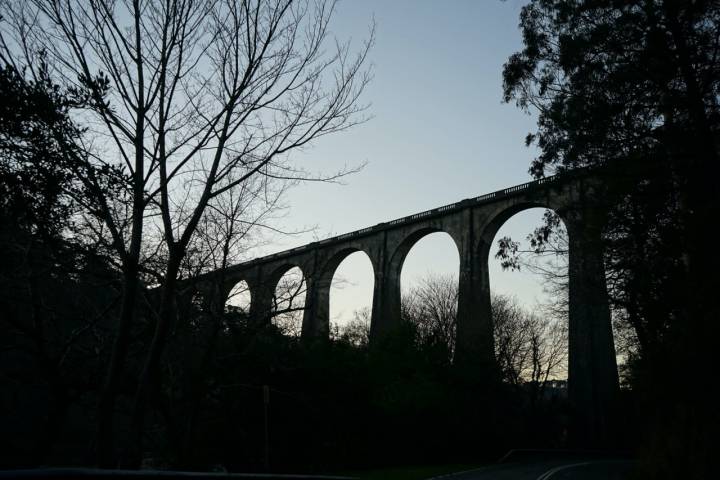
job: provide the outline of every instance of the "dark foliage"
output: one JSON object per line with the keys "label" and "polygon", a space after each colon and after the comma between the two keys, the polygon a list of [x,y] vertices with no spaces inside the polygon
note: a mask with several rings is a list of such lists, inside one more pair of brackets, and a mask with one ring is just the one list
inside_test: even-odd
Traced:
{"label": "dark foliage", "polygon": [[28,80],[11,66],[5,65],[0,71],[0,90],[3,100],[0,104],[0,195],[3,222],[13,223],[16,227],[33,233],[41,232],[46,236],[57,236],[66,225],[72,212],[72,205],[66,194],[72,181],[72,172],[68,152],[74,149],[74,142],[80,133],[68,117],[68,109],[76,102],[49,81],[46,63],[40,63],[38,80]]}
{"label": "dark foliage", "polygon": [[[636,355],[632,360],[634,385],[644,396],[642,411],[647,412],[647,441],[637,448],[646,450],[653,474],[702,478],[710,461],[709,434],[718,418],[698,388],[713,372],[711,339],[717,338],[718,307],[713,300],[718,260],[714,238],[706,232],[718,217],[718,197],[714,183],[718,176],[718,134],[720,130],[720,43],[720,3],[713,1],[638,0],[632,1],[596,0],[592,1],[534,0],[523,9],[520,21],[524,43],[523,50],[511,56],[504,69],[504,101],[516,101],[519,107],[539,110],[538,130],[527,137],[528,144],[534,143],[542,150],[529,169],[535,177],[585,166],[612,165],[614,171],[598,201],[605,202],[608,210],[605,237],[609,289],[621,327],[632,331],[636,339]],[[546,247],[543,240],[549,221],[532,235],[538,251]],[[508,258],[513,255],[511,242],[500,245]]]}
{"label": "dark foliage", "polygon": [[78,184],[74,159],[78,152],[77,144],[82,133],[70,118],[70,109],[82,106],[83,99],[74,92],[64,91],[49,80],[46,64],[41,59],[32,79],[6,64],[0,69],[0,172],[0,336],[0,377],[2,381],[2,412],[0,419],[3,429],[1,465],[35,465],[45,462],[59,444],[71,445],[88,426],[86,421],[73,422],[87,405],[95,388],[101,352],[116,294],[114,287],[117,275],[100,250],[83,243],[74,220],[77,206],[74,199],[82,187]]}
{"label": "dark foliage", "polygon": [[370,348],[342,339],[309,345],[297,338],[284,336],[273,325],[259,331],[247,327],[247,317],[234,311],[219,316],[195,311],[188,327],[176,330],[170,340],[163,387],[154,393],[152,437],[148,443],[148,462],[157,466],[203,470],[219,464],[232,471],[262,470],[264,458],[264,384],[269,387],[268,415],[270,466],[273,471],[331,472],[389,465],[420,464],[427,462],[476,462],[480,451],[488,461],[498,457],[511,447],[562,446],[565,405],[563,396],[548,396],[531,416],[525,408],[526,393],[508,385],[462,375],[447,362],[447,352],[426,341],[408,322],[380,345]]}

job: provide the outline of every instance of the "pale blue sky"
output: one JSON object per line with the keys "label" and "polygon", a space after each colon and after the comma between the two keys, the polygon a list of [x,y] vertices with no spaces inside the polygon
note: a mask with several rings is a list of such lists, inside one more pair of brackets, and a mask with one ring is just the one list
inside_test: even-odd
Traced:
{"label": "pale blue sky", "polygon": [[[534,129],[535,118],[502,101],[502,67],[509,55],[522,47],[517,17],[524,0],[431,1],[417,0],[347,0],[340,3],[332,29],[341,40],[350,37],[357,42],[364,38],[374,17],[376,24],[376,44],[371,54],[375,77],[364,94],[374,118],[365,124],[335,136],[320,139],[315,146],[291,157],[299,165],[312,171],[333,171],[344,165],[368,164],[361,172],[347,178],[344,185],[310,183],[294,188],[286,199],[291,208],[287,217],[279,223],[287,230],[316,226],[315,233],[280,238],[263,249],[267,254],[313,241],[314,236],[325,238],[528,181],[528,167],[535,151],[524,146],[524,136]],[[441,233],[422,240],[410,253],[401,277],[405,288],[426,272],[457,273],[458,254],[450,239]],[[339,273],[353,284],[331,295],[331,315],[348,317],[355,309],[371,303],[372,275],[368,260],[356,253],[340,266]],[[494,259],[491,263],[491,281],[493,290],[514,294],[530,305],[543,294],[540,284],[528,275],[500,271]],[[522,238],[537,224],[538,211],[513,216],[500,233]]]}

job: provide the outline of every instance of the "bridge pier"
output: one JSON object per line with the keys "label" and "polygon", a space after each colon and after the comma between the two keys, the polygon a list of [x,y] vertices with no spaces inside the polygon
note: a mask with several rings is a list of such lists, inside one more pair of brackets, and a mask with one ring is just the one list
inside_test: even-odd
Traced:
{"label": "bridge pier", "polygon": [[612,422],[619,391],[619,383],[603,259],[601,236],[602,221],[598,212],[586,209],[566,222],[569,238],[569,343],[568,370],[568,396],[572,410],[570,432],[573,444],[588,447],[610,447],[613,427]]}
{"label": "bridge pier", "polygon": [[401,303],[400,272],[383,262],[378,268],[375,274],[375,283],[373,295],[373,300],[371,321],[370,340],[371,344],[376,343],[400,326],[401,316]]}
{"label": "bridge pier", "polygon": [[468,229],[467,240],[460,243],[460,262],[458,292],[456,346],[455,360],[457,364],[482,368],[494,364],[494,341],[491,306],[488,259],[487,252],[484,248],[479,251],[472,242],[472,232]]}
{"label": "bridge pier", "polygon": [[258,272],[253,276],[249,276],[245,278],[251,297],[249,316],[250,324],[256,327],[265,327],[270,321],[270,317],[273,307],[273,297],[276,284],[269,282]]}
{"label": "bridge pier", "polygon": [[328,339],[330,326],[330,303],[329,298],[331,282],[331,278],[319,277],[321,278],[306,277],[306,287],[305,308],[303,314],[301,337],[305,341],[320,341]]}

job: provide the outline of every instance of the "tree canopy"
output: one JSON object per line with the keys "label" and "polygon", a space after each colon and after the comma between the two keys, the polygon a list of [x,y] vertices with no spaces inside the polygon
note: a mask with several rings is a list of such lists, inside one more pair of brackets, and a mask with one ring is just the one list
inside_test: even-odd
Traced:
{"label": "tree canopy", "polygon": [[0,105],[0,200],[2,204],[2,216],[13,221],[16,227],[31,231],[51,228],[53,235],[65,224],[71,212],[70,200],[66,194],[72,182],[72,169],[68,160],[68,152],[74,149],[74,141],[80,134],[78,127],[70,120],[68,111],[70,106],[77,104],[77,99],[50,81],[46,66],[43,62],[38,69],[40,77],[36,80],[28,79],[14,67],[6,64],[0,68],[0,94],[4,100]]}
{"label": "tree canopy", "polygon": [[[510,57],[503,70],[504,100],[538,113],[537,130],[526,137],[526,144],[538,146],[540,153],[531,163],[530,172],[536,178],[585,166],[613,166],[613,175],[608,177],[601,200],[608,208],[604,237],[607,278],[616,318],[633,329],[639,349],[636,383],[649,404],[647,421],[655,439],[647,450],[654,454],[655,474],[702,478],[711,459],[708,448],[714,409],[700,388],[713,370],[712,339],[717,338],[718,305],[713,300],[717,287],[716,274],[720,264],[714,238],[707,230],[720,215],[715,183],[720,171],[718,159],[718,135],[720,127],[720,2],[705,0],[531,0],[522,10],[520,19],[524,48]],[[547,231],[553,227],[549,218],[532,236],[537,252],[547,248]],[[506,240],[499,255],[512,251],[513,243]],[[693,438],[680,447],[673,438]]]}
{"label": "tree canopy", "polygon": [[531,165],[531,174],[542,177],[548,169],[560,170],[612,160],[651,159],[656,162],[670,159],[680,161],[701,149],[703,154],[714,159],[717,155],[713,141],[720,125],[720,64],[719,60],[720,5],[716,2],[699,0],[691,2],[634,0],[630,1],[598,0],[593,1],[537,0],[523,8],[520,19],[524,48],[510,57],[503,70],[505,102],[515,101],[523,109],[535,108],[539,113],[538,130],[527,137],[527,144],[535,143],[542,151]]}

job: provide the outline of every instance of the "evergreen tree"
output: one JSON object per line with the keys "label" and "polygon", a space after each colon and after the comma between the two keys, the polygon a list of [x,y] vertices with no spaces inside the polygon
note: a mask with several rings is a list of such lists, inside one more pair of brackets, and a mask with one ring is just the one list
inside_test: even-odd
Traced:
{"label": "evergreen tree", "polygon": [[[701,479],[710,460],[709,436],[718,417],[702,391],[714,368],[711,344],[717,337],[718,306],[713,299],[719,262],[708,228],[720,217],[715,182],[719,173],[718,152],[720,73],[720,4],[715,1],[636,0],[616,1],[532,0],[522,11],[520,21],[525,48],[511,56],[504,68],[504,99],[526,109],[538,109],[538,130],[527,137],[527,143],[539,146],[540,154],[532,163],[530,171],[537,179],[550,172],[561,172],[585,166],[612,165],[616,172],[630,172],[626,179],[617,173],[607,186],[610,193],[622,184],[619,198],[613,198],[606,229],[608,279],[614,303],[637,335],[640,358],[635,372],[648,400],[653,402],[659,431],[651,432],[658,474]],[[552,221],[535,231],[536,247],[541,250]]]}

